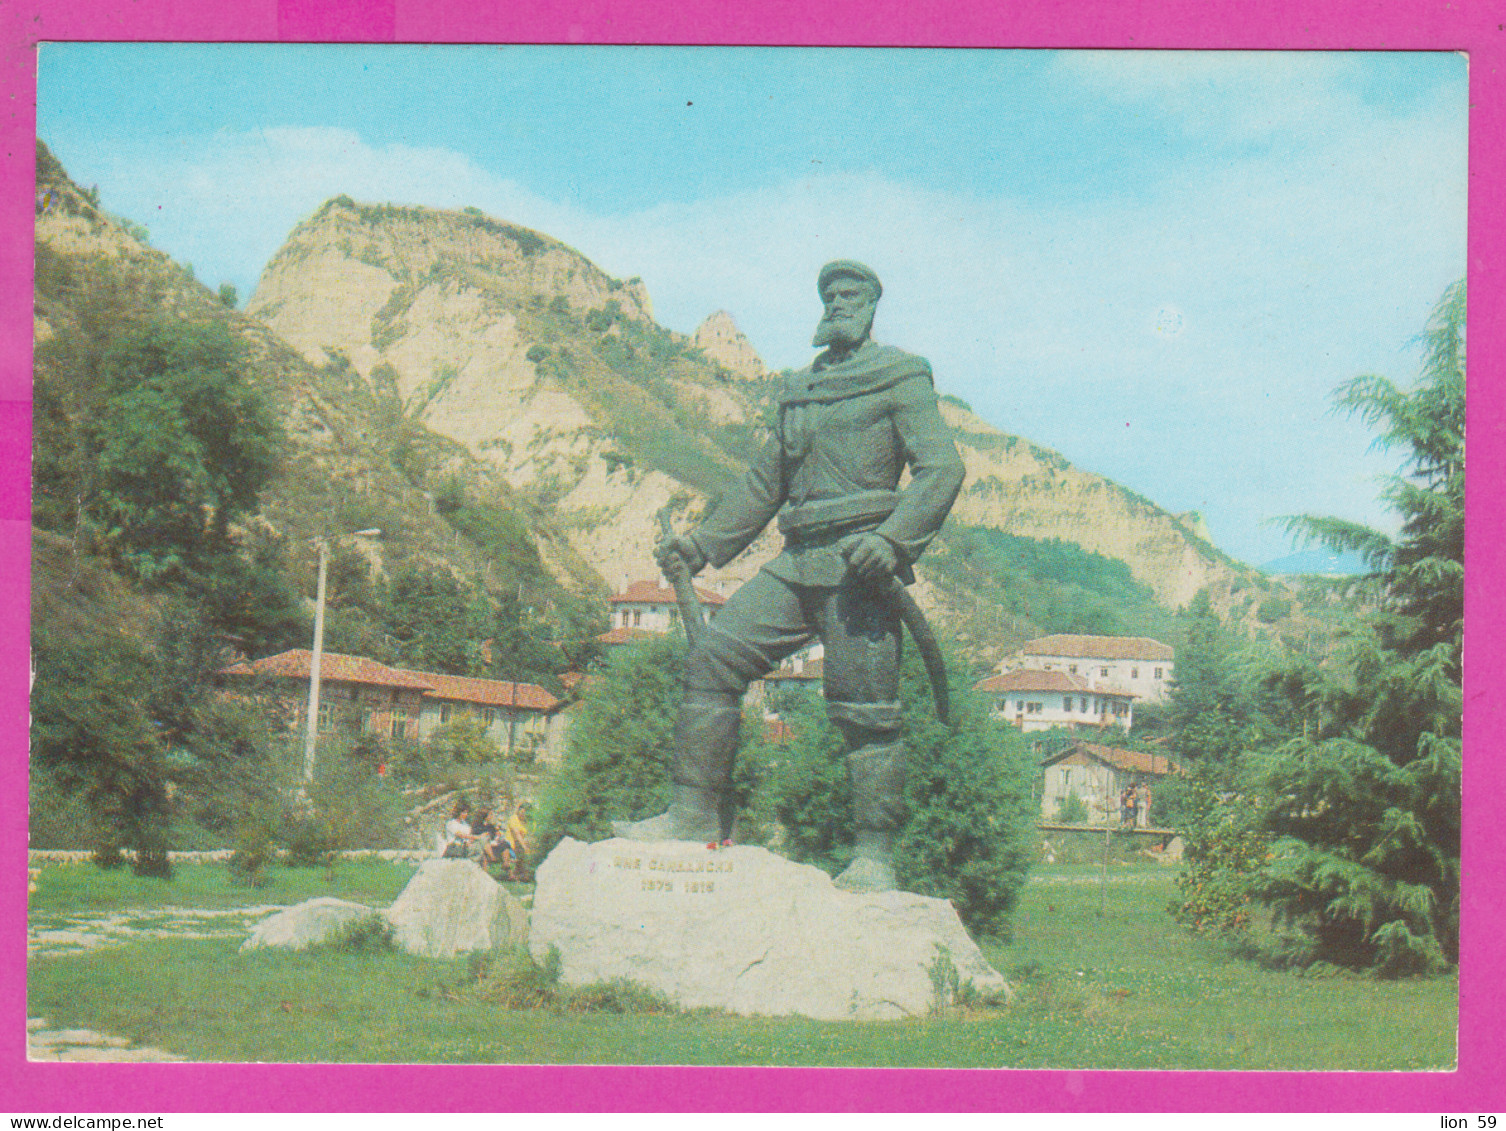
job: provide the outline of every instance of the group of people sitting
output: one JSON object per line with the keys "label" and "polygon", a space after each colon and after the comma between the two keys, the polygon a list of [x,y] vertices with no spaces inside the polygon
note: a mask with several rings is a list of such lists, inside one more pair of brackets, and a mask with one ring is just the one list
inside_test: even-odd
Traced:
{"label": "group of people sitting", "polygon": [[443,857],[453,859],[476,859],[485,870],[498,866],[507,878],[517,880],[525,878],[522,874],[529,850],[527,820],[530,807],[527,802],[519,801],[514,805],[506,799],[500,807],[501,814],[508,814],[504,831],[500,830],[492,818],[492,811],[484,806],[473,809],[465,798],[457,800],[445,827]]}

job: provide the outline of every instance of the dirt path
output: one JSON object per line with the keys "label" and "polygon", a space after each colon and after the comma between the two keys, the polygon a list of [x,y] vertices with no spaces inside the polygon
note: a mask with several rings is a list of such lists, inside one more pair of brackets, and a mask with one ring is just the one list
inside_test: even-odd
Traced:
{"label": "dirt path", "polygon": [[210,908],[157,907],[99,912],[32,912],[29,917],[27,936],[27,957],[31,959],[85,952],[105,946],[152,938],[211,938],[249,935],[252,926],[267,915],[283,909],[280,905],[258,905],[232,908]]}
{"label": "dirt path", "polygon": [[28,1061],[87,1062],[157,1062],[182,1061],[187,1058],[157,1048],[134,1045],[128,1040],[87,1029],[58,1029],[50,1027],[45,1018],[36,1017],[27,1019],[27,1057]]}

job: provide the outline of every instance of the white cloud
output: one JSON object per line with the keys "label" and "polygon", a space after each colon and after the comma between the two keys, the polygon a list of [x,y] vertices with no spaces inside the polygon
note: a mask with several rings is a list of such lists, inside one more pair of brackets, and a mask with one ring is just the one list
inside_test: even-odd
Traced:
{"label": "white cloud", "polygon": [[[294,224],[331,196],[447,207],[472,206],[564,239],[615,275],[644,277],[661,320],[686,333],[714,309],[728,308],[771,365],[801,365],[818,311],[813,279],[821,262],[840,256],[870,261],[886,282],[879,335],[931,357],[943,390],[959,394],[1001,427],[1023,433],[1176,509],[1204,509],[1220,544],[1251,558],[1281,553],[1284,540],[1253,528],[1267,515],[1312,509],[1377,518],[1363,430],[1326,417],[1328,391],[1341,380],[1372,368],[1407,377],[1403,347],[1445,285],[1463,271],[1464,127],[1461,114],[1426,107],[1407,119],[1377,116],[1332,89],[1344,61],[1325,62],[1309,83],[1275,82],[1266,62],[1190,56],[1153,63],[1072,55],[1062,63],[1121,95],[1183,105],[1188,88],[1222,95],[1253,83],[1288,92],[1222,129],[1261,130],[1301,121],[1302,145],[1183,170],[1153,194],[1075,207],[958,196],[868,175],[819,175],[737,195],[615,216],[594,215],[491,174],[462,153],[406,146],[375,147],[341,129],[275,129],[197,139],[164,160],[161,148],[121,156],[99,175],[111,207],[151,226],[157,245],[195,264],[206,282],[234,279],[245,289]],[[1169,310],[1181,316],[1178,334],[1154,333]]]}

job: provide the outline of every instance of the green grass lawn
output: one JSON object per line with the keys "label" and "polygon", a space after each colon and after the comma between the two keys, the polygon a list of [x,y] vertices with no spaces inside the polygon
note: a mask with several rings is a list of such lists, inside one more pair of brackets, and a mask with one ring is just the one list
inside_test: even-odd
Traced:
{"label": "green grass lawn", "polygon": [[385,904],[394,900],[416,871],[415,864],[368,859],[337,860],[332,869],[276,866],[267,868],[265,885],[254,887],[235,882],[225,864],[191,864],[178,866],[169,880],[137,876],[124,867],[105,871],[89,863],[53,865],[42,868],[35,893],[28,900],[31,913],[120,910],[165,907],[221,908],[267,904],[289,905],[328,894],[357,902]]}
{"label": "green grass lawn", "polygon": [[[1447,1069],[1455,1064],[1456,978],[1384,982],[1346,976],[1308,977],[1262,969],[1232,957],[1217,943],[1188,937],[1164,913],[1173,892],[1171,872],[1123,865],[1111,872],[1102,914],[1096,872],[1092,867],[1043,867],[1026,887],[1010,943],[985,944],[985,953],[1018,987],[1012,1005],[909,1022],[838,1023],[693,1014],[584,1013],[502,1007],[489,1000],[489,981],[468,961],[441,963],[397,954],[237,952],[238,939],[157,940],[31,962],[28,1009],[63,1025],[89,1025],[203,1060],[422,1062],[514,1062],[1070,1068]],[[325,893],[380,904],[396,895],[412,866],[352,862],[322,891],[304,891],[307,876],[283,889],[233,889],[222,879],[183,872],[170,884],[113,876],[99,881],[108,907],[133,906],[134,884],[146,883],[163,901],[213,906],[236,890],[242,903],[280,903]],[[56,885],[46,910],[61,914],[65,893],[92,887],[87,869],[79,879]]]}

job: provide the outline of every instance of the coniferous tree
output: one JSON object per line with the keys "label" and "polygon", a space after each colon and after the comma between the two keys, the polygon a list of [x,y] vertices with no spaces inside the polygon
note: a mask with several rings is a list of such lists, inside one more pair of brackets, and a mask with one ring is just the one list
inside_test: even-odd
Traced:
{"label": "coniferous tree", "polygon": [[1424,332],[1425,357],[1420,381],[1407,391],[1375,375],[1358,378],[1339,389],[1338,404],[1380,428],[1378,444],[1406,449],[1409,466],[1388,481],[1383,496],[1403,518],[1398,538],[1337,519],[1301,516],[1291,526],[1335,549],[1359,552],[1371,567],[1365,583],[1371,606],[1347,643],[1340,665],[1317,692],[1316,726],[1273,752],[1262,767],[1264,828],[1274,837],[1272,859],[1257,874],[1252,890],[1310,942],[1303,957],[1393,975],[1437,969],[1457,960],[1458,947],[1463,608],[1465,293],[1462,282],[1446,291]]}

